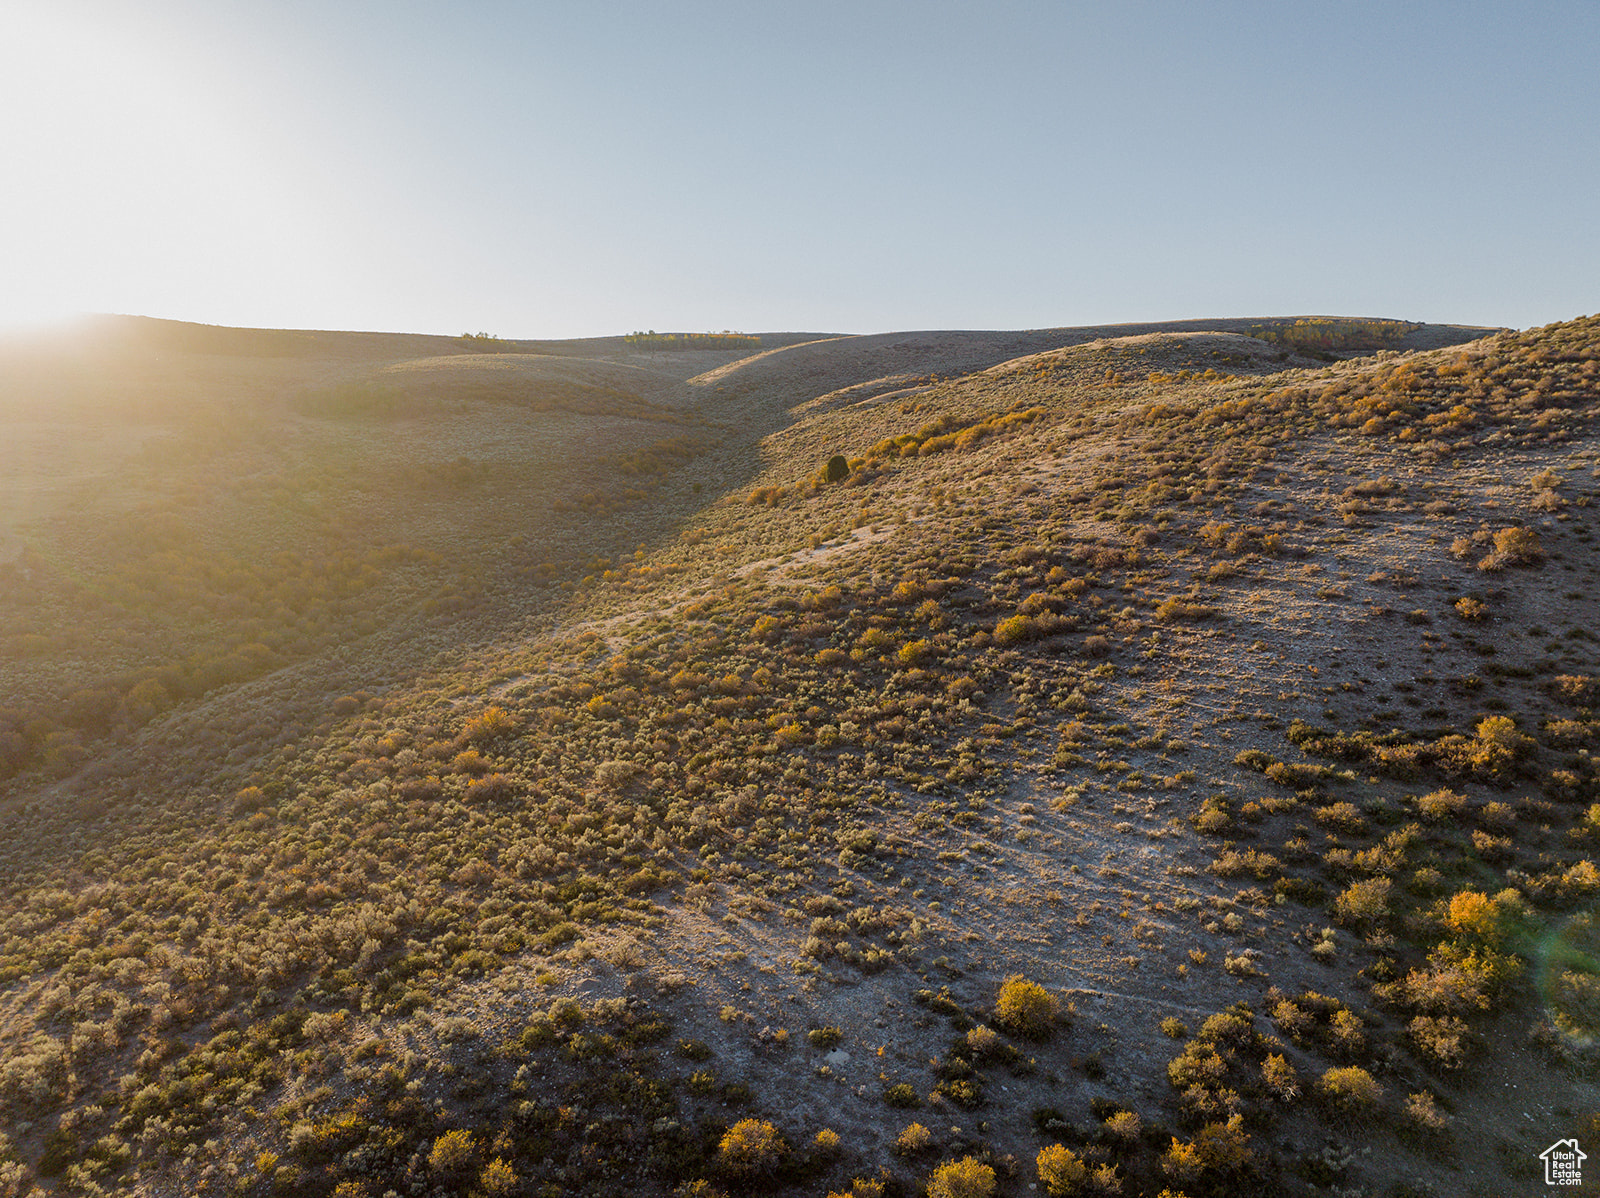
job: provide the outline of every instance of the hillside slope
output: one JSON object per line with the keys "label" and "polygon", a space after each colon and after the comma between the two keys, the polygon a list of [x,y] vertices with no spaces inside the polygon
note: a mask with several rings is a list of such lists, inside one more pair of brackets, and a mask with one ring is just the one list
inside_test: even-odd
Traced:
{"label": "hillside slope", "polygon": [[[628,394],[627,427],[668,422],[677,446],[642,499],[579,503],[565,531],[546,496],[539,536],[570,537],[572,563],[536,570],[514,549],[468,604],[424,611],[431,574],[349,645],[315,650],[106,730],[87,765],[24,763],[9,785],[0,1016],[12,1177],[62,1191],[416,1193],[917,1192],[950,1162],[999,1189],[1121,1194],[1506,1193],[1537,1183],[1538,1153],[1560,1136],[1591,1136],[1597,982],[1594,509],[1600,318],[1405,352],[1330,351],[1271,339],[1294,321],[827,339],[681,365],[652,391],[612,360],[577,384]],[[505,421],[566,415],[418,386],[422,408],[363,410],[361,462],[404,469],[396,422],[487,415],[460,435],[486,461]],[[507,509],[476,491],[432,514],[389,490],[371,516],[501,545]],[[382,472],[366,464],[346,503]]]}

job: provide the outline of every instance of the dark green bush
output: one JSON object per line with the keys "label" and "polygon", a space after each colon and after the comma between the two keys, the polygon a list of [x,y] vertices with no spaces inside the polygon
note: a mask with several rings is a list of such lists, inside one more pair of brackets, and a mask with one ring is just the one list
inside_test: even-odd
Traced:
{"label": "dark green bush", "polygon": [[885,1088],[884,1099],[887,1105],[895,1108],[906,1109],[914,1108],[921,1105],[921,1101],[915,1089],[908,1083],[898,1083]]}

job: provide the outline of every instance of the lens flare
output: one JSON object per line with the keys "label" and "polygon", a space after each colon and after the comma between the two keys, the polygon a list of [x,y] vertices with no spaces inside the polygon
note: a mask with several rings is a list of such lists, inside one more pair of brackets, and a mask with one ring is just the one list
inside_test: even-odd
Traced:
{"label": "lens flare", "polygon": [[1541,943],[1538,958],[1537,984],[1548,1018],[1557,1031],[1569,1041],[1586,1048],[1600,1041],[1600,913],[1586,911],[1569,918],[1549,933]]}

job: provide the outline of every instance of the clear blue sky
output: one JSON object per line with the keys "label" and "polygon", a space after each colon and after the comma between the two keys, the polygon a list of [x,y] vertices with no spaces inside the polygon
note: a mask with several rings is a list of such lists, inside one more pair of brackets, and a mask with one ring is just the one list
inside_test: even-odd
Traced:
{"label": "clear blue sky", "polygon": [[1600,3],[933,3],[413,3],[406,0],[12,0],[0,54],[0,325],[46,319],[71,311],[118,311],[226,324],[563,337],[635,330],[1009,328],[1218,315],[1338,313],[1524,327],[1600,309]]}

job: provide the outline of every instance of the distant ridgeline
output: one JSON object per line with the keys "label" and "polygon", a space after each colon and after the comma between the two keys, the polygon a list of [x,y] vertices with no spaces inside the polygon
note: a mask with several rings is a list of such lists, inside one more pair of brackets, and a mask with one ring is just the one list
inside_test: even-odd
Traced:
{"label": "distant ridgeline", "polygon": [[1410,331],[1423,326],[1416,323],[1390,320],[1304,319],[1289,324],[1251,326],[1245,330],[1246,335],[1265,341],[1294,348],[1325,351],[1350,350],[1374,350],[1401,346]]}
{"label": "distant ridgeline", "polygon": [[758,348],[760,344],[759,336],[730,332],[726,330],[720,333],[707,333],[659,334],[653,331],[646,332],[634,332],[623,338],[627,344],[655,349],[678,350],[717,350]]}

